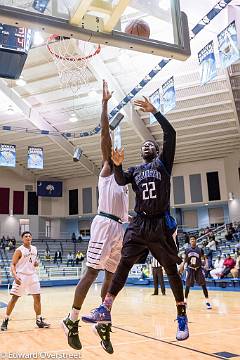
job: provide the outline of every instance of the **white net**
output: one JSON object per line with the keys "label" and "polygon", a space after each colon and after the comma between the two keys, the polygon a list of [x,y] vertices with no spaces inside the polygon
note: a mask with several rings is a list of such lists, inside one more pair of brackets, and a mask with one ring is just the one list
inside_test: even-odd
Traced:
{"label": "white net", "polygon": [[47,46],[50,53],[56,65],[59,76],[61,86],[64,88],[70,88],[75,96],[78,95],[79,90],[80,92],[81,85],[88,83],[91,74],[88,68],[89,61],[92,57],[100,52],[100,46],[94,45],[89,42],[79,41],[54,35],[52,35],[48,40]]}

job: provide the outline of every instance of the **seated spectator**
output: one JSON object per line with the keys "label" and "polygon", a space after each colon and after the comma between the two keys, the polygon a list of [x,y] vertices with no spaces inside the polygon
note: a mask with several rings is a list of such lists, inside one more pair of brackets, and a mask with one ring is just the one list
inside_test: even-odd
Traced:
{"label": "seated spectator", "polygon": [[210,271],[210,274],[213,279],[218,279],[220,278],[222,273],[224,269],[224,262],[225,258],[224,255],[220,255],[222,256],[218,256],[214,263],[214,269]]}
{"label": "seated spectator", "polygon": [[74,267],[74,256],[70,251],[67,256],[67,268],[69,263],[70,263],[72,267],[73,265]]}
{"label": "seated spectator", "polygon": [[208,257],[208,265],[209,269],[213,268],[212,262],[213,252],[216,251],[216,245],[215,236],[212,231],[211,233],[210,231],[208,238],[208,242],[206,246],[206,253]]}
{"label": "seated spectator", "polygon": [[16,246],[16,240],[14,236],[12,238],[13,249],[15,250]]}
{"label": "seated spectator", "polygon": [[238,251],[236,260],[236,264],[234,268],[231,269],[231,273],[234,279],[235,278],[239,278],[240,276],[240,251]]}
{"label": "seated spectator", "polygon": [[84,260],[84,254],[82,252],[78,251],[77,252],[75,258],[76,265],[77,265]]}
{"label": "seated spectator", "polygon": [[233,235],[236,231],[232,223],[229,224],[229,229],[232,233]]}
{"label": "seated spectator", "polygon": [[190,238],[188,233],[185,233],[184,240],[184,246],[183,244],[184,249],[186,249],[190,246],[189,245]]}
{"label": "seated spectator", "polygon": [[78,237],[78,241],[79,243],[82,242],[83,239],[82,238],[81,233]]}
{"label": "seated spectator", "polygon": [[143,265],[141,269],[141,275],[140,279],[145,280],[147,278],[149,278],[149,270],[147,266],[145,265]]}
{"label": "seated spectator", "polygon": [[209,227],[206,227],[204,231],[204,233],[205,235],[209,233],[210,231]]}
{"label": "seated spectator", "polygon": [[199,237],[203,236],[205,234],[204,229],[200,229],[199,233]]}
{"label": "seated spectator", "polygon": [[4,234],[3,237],[1,239],[1,248],[4,250],[6,246],[6,240]]}
{"label": "seated spectator", "polygon": [[72,236],[71,238],[73,243],[76,243],[76,236],[74,232],[73,231]]}
{"label": "seated spectator", "polygon": [[232,258],[230,254],[227,254],[227,258],[224,260],[224,264],[223,264],[225,267],[220,277],[221,278],[223,278],[228,275],[235,266],[236,264],[235,260]]}
{"label": "seated spectator", "polygon": [[202,267],[204,271],[206,279],[207,278],[209,277],[211,268],[209,268],[209,262],[208,257],[207,255],[203,255],[201,258]]}
{"label": "seated spectator", "polygon": [[54,259],[54,263],[57,263],[57,265],[59,260],[61,264],[62,262],[62,254],[60,250],[59,250],[55,252]]}
{"label": "seated spectator", "polygon": [[47,249],[46,248],[44,255],[45,262],[46,261],[50,261],[51,260],[50,251]]}
{"label": "seated spectator", "polygon": [[11,250],[13,249],[13,244],[11,239],[10,238],[7,245],[10,251]]}

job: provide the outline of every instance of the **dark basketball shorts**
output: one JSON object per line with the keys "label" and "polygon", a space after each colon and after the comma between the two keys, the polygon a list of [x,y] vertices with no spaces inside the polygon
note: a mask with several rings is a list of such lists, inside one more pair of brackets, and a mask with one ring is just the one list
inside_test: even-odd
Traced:
{"label": "dark basketball shorts", "polygon": [[194,269],[187,267],[186,272],[186,286],[188,287],[192,287],[196,283],[200,286],[206,285],[206,283],[204,271],[202,267],[200,267],[196,269]]}
{"label": "dark basketball shorts", "polygon": [[167,267],[174,264],[179,264],[183,261],[178,256],[178,252],[176,244],[173,237],[173,231],[167,228],[165,218],[161,216],[152,217],[148,217],[137,215],[129,225],[124,235],[122,253],[122,257],[128,259],[132,264],[136,263],[139,258],[146,252],[147,248],[163,267]]}

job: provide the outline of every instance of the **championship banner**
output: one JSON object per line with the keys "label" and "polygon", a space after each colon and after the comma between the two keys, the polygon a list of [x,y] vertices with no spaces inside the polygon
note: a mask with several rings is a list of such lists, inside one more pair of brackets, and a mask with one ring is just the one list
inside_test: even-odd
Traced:
{"label": "championship banner", "polygon": [[122,146],[121,139],[121,129],[119,124],[114,131],[114,149],[116,149],[120,150]]}
{"label": "championship banner", "polygon": [[37,196],[50,197],[62,197],[62,182],[60,181],[37,181]]}
{"label": "championship banner", "polygon": [[220,33],[219,33],[217,37],[218,39],[218,44],[220,61],[223,68],[227,68],[228,67],[237,61],[240,57],[240,53],[238,47],[237,33],[236,28],[235,21],[233,21]]}
{"label": "championship banner", "polygon": [[[160,92],[158,88],[152,95],[150,95],[149,99],[152,104],[153,104],[156,109],[160,111]],[[150,125],[157,121],[154,115],[152,114],[150,114]]]}
{"label": "championship banner", "polygon": [[206,84],[209,80],[213,79],[217,74],[216,61],[214,53],[214,45],[213,41],[210,41],[198,54],[198,58],[200,66],[201,85],[202,85]]}
{"label": "championship banner", "polygon": [[28,148],[27,167],[30,169],[43,169],[43,148],[39,147],[35,147],[29,146]]}
{"label": "championship banner", "polygon": [[0,166],[13,167],[17,166],[16,165],[16,146],[14,145],[4,144],[0,144]]}
{"label": "championship banner", "polygon": [[174,84],[174,80],[173,75],[170,79],[165,82],[162,86],[163,93],[162,104],[162,113],[165,114],[169,112],[171,110],[176,107],[176,96]]}

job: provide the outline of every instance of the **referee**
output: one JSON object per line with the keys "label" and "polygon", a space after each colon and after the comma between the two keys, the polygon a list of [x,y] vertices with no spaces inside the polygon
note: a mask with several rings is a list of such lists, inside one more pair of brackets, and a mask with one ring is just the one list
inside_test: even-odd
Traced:
{"label": "referee", "polygon": [[160,284],[162,295],[166,295],[164,280],[163,275],[163,271],[162,267],[158,261],[153,257],[152,257],[151,261],[152,271],[154,286],[154,293],[151,295],[158,295],[158,290]]}

